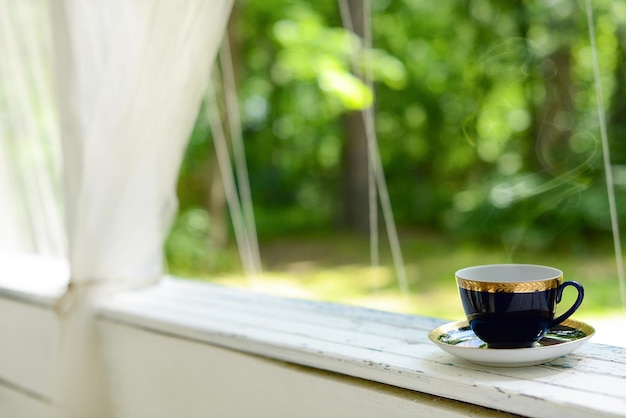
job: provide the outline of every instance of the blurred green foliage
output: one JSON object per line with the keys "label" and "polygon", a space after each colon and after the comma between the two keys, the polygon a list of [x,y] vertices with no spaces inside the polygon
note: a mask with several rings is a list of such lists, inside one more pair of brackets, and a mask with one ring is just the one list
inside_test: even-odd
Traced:
{"label": "blurred green foliage", "polygon": [[[525,249],[579,249],[611,235],[590,44],[584,2],[545,0],[536,2],[485,0],[458,1],[372,0],[373,48],[368,50],[360,40],[342,27],[337,1],[244,0],[238,3],[231,36],[238,77],[238,89],[249,174],[260,238],[290,233],[332,230],[338,227],[343,134],[339,118],[343,113],[375,104],[375,121],[381,155],[396,220],[402,227],[419,227],[502,247],[509,252]],[[626,222],[626,146],[624,142],[626,102],[626,2],[593,1],[602,87],[607,111],[619,216]],[[212,143],[206,119],[201,112],[188,149],[179,186],[181,213],[167,247],[171,263],[178,247],[190,249],[185,257],[194,257],[194,247],[206,244],[210,224],[202,195]],[[362,71],[369,59],[375,88],[371,90],[352,72],[352,59]],[[195,265],[192,259],[175,259],[174,264]]]}

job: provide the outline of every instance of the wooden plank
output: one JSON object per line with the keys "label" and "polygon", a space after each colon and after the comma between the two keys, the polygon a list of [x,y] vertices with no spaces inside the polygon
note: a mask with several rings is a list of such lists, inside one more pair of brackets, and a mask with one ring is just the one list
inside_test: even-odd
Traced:
{"label": "wooden plank", "polygon": [[200,342],[181,339],[104,320],[99,325],[109,366],[116,418],[133,418],[138,417],[167,418],[181,416],[190,418],[212,416],[226,418],[252,417],[259,418],[296,417],[301,418],[340,417],[379,418],[411,418],[417,416],[456,418],[472,416],[497,417],[509,415],[468,404],[451,401],[389,386],[271,360],[213,346]]}
{"label": "wooden plank", "polygon": [[213,286],[167,281],[162,286],[146,291],[122,295],[106,303],[101,310],[101,317],[170,335],[177,336],[358,377],[417,391],[532,416],[621,416],[626,408],[626,391],[621,390],[626,379],[625,350],[590,344],[548,365],[519,369],[498,369],[474,365],[442,352],[427,339],[427,332],[443,321],[322,303],[277,298]]}

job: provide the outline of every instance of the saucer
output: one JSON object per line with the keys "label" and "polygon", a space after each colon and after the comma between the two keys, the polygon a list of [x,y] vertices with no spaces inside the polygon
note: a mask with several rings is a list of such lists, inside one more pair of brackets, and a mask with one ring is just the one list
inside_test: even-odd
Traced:
{"label": "saucer", "polygon": [[480,365],[499,367],[519,367],[536,365],[548,362],[571,352],[579,347],[589,339],[595,332],[594,328],[584,322],[568,319],[557,326],[549,330],[546,335],[532,347],[524,348],[498,349],[488,348],[486,343],[479,339],[470,328],[467,321],[452,322],[441,326],[431,331],[428,336],[439,348],[455,356]]}

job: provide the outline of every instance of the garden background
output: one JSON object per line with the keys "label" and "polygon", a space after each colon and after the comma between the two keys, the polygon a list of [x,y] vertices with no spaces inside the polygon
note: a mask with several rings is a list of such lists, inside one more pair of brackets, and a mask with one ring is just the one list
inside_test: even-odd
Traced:
{"label": "garden background", "polygon": [[[232,64],[239,111],[227,110],[228,65],[215,73],[214,85],[227,140],[235,137],[230,121],[237,117],[243,140],[262,269],[260,275],[245,276],[224,188],[206,108],[199,114],[177,185],[181,209],[165,247],[171,274],[291,296],[312,298],[454,319],[461,315],[453,272],[468,265],[511,262],[553,265],[564,271],[566,279],[579,280],[587,290],[580,316],[624,314],[615,255],[597,100],[594,64],[599,66],[617,214],[622,226],[626,220],[626,2],[593,1],[597,62],[594,58],[584,1],[548,0],[533,2],[484,0],[431,2],[412,0],[333,1],[239,0],[229,22],[228,51],[220,58]],[[366,125],[362,116],[373,108],[375,130],[408,283],[408,292],[402,291],[382,215],[378,213],[380,259],[372,265]],[[363,74],[371,74],[371,86]]]}

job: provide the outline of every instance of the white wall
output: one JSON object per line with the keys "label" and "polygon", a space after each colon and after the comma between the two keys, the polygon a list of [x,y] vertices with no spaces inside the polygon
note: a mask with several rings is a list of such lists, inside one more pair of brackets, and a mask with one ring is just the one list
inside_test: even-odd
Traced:
{"label": "white wall", "polygon": [[154,418],[189,417],[254,418],[284,418],[355,417],[363,418],[398,417],[459,417],[492,415],[484,409],[392,387],[245,354],[234,351],[102,320],[100,326],[104,337],[117,418],[149,417]]}
{"label": "white wall", "polygon": [[0,417],[49,417],[51,412],[53,392],[52,372],[57,340],[57,322],[51,308],[5,297],[0,297]]}

